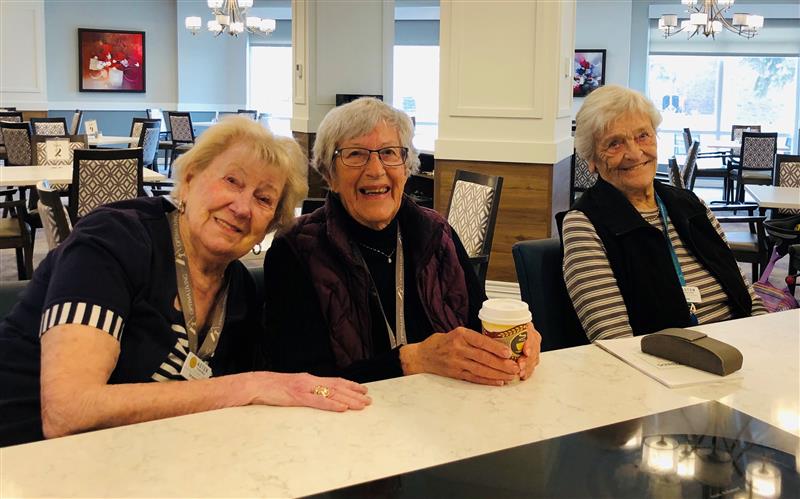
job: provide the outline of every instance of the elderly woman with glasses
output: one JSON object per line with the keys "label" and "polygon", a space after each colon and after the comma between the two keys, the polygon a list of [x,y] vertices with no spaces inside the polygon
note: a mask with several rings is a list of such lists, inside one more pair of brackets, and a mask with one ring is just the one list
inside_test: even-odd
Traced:
{"label": "elderly woman with glasses", "polygon": [[684,327],[765,313],[763,305],[739,269],[719,223],[709,209],[691,191],[675,188],[655,180],[657,161],[656,129],[662,118],[652,103],[639,93],[619,86],[609,85],[594,91],[586,99],[576,116],[575,152],[588,161],[590,170],[599,174],[598,182],[575,203],[570,211],[558,217],[564,250],[563,270],[568,291],[583,328],[591,341],[650,333],[671,327]]}
{"label": "elderly woman with glasses", "polygon": [[317,375],[335,375],[361,382],[426,372],[494,386],[529,377],[538,362],[540,337],[530,325],[529,338],[518,361],[512,360],[510,348],[479,333],[478,312],[485,297],[458,236],[440,214],[418,206],[403,194],[406,180],[420,162],[411,142],[413,130],[409,117],[374,98],[362,98],[330,111],[318,128],[312,164],[331,188],[324,207],[299,219],[293,227],[277,237],[265,258],[265,281],[272,283],[266,298],[266,321],[274,369],[292,372],[307,371]]}

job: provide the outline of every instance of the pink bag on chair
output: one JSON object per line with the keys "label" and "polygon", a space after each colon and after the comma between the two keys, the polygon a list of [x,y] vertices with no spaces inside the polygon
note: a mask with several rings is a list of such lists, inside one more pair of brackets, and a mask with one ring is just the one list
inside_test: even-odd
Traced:
{"label": "pink bag on chair", "polygon": [[787,288],[780,289],[770,283],[769,278],[773,270],[775,263],[781,258],[778,254],[777,248],[775,248],[768,264],[758,281],[753,284],[754,291],[762,300],[767,311],[771,313],[798,308],[799,306],[797,301]]}

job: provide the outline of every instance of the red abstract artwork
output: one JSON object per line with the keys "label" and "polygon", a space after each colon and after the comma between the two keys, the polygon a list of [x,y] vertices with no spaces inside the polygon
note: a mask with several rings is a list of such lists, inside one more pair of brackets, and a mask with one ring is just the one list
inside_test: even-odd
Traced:
{"label": "red abstract artwork", "polygon": [[79,38],[79,90],[90,92],[146,92],[145,66],[145,33],[140,31],[96,30],[80,28],[78,32]]}

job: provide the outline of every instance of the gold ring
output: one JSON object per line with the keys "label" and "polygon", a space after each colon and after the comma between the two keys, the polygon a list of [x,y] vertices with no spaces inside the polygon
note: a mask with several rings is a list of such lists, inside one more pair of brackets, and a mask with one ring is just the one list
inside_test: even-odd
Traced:
{"label": "gold ring", "polygon": [[324,397],[327,398],[331,396],[331,389],[325,386],[321,385],[318,385],[314,387],[312,391],[315,395],[319,395]]}

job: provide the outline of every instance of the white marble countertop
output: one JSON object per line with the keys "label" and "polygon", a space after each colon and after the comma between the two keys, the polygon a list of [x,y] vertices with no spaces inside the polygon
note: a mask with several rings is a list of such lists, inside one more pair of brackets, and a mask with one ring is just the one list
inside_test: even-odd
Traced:
{"label": "white marble countertop", "polygon": [[800,334],[800,310],[702,327],[705,332],[735,344],[744,353],[744,379],[671,390],[593,345],[545,353],[531,380],[511,386],[490,388],[430,375],[419,375],[369,384],[374,403],[366,411],[337,414],[298,408],[249,407],[221,410],[0,449],[0,496],[112,496],[116,497],[239,496],[285,497],[311,494],[410,471],[714,399],[799,435],[798,424],[798,338]]}

